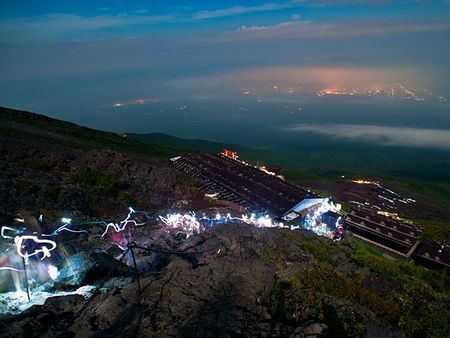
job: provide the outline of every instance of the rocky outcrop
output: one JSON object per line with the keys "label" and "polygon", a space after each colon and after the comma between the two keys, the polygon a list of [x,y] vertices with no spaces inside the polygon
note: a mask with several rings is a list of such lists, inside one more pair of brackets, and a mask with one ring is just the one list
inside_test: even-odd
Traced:
{"label": "rocky outcrop", "polygon": [[25,209],[38,212],[47,211],[47,218],[54,212],[87,217],[95,216],[100,217],[111,216],[131,206],[145,210],[163,209],[179,198],[189,196],[189,181],[185,186],[177,185],[177,178],[180,174],[171,169],[167,163],[157,159],[146,159],[133,155],[129,155],[107,150],[95,150],[84,152],[74,149],[44,144],[38,145],[29,145],[17,140],[8,144],[0,143],[0,151],[3,160],[0,164],[0,216],[14,215]]}
{"label": "rocky outcrop", "polygon": [[89,284],[95,281],[102,280],[106,280],[112,277],[129,273],[130,268],[123,263],[117,260],[105,253],[99,253],[95,252],[91,253],[84,252],[80,252],[66,259],[62,268],[59,272],[58,281],[58,286],[64,288],[77,288],[83,285]]}

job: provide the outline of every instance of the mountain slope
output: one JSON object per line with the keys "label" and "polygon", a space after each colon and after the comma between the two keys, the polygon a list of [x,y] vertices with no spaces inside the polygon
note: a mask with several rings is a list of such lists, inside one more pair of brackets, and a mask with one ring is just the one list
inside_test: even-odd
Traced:
{"label": "mountain slope", "polygon": [[104,148],[114,150],[131,153],[148,155],[156,157],[166,158],[179,153],[179,151],[154,144],[144,143],[124,137],[115,133],[105,132],[80,126],[72,123],[51,118],[43,115],[1,107],[0,108],[0,136],[5,138],[14,139],[22,139],[36,142],[57,144],[68,147],[80,149]]}
{"label": "mountain slope", "polygon": [[174,148],[179,149],[194,151],[204,151],[216,153],[221,151],[224,149],[232,149],[238,151],[248,151],[252,150],[237,144],[229,144],[217,142],[198,139],[185,139],[172,136],[167,134],[161,133],[137,134],[130,133],[126,135],[130,137],[130,138],[139,140],[145,142],[166,146]]}
{"label": "mountain slope", "polygon": [[[0,164],[0,220],[12,219],[19,211],[63,217],[76,214],[80,217],[103,216],[110,216],[127,209],[129,205],[146,209],[164,209],[178,197],[188,192],[191,181],[187,178],[179,179],[181,173],[174,171],[169,164],[168,157],[178,155],[180,151],[123,137],[117,134],[99,131],[79,126],[75,124],[54,119],[41,115],[0,107],[0,153],[2,157]],[[185,182],[185,190],[180,182]]]}

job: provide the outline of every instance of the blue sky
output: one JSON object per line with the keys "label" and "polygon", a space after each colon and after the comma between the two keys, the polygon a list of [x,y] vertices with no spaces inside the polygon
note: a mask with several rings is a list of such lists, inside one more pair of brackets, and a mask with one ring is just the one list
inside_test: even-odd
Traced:
{"label": "blue sky", "polygon": [[319,22],[346,20],[363,21],[367,20],[426,21],[448,21],[450,6],[448,1],[332,1],[308,1],[299,0],[272,2],[250,1],[224,1],[204,2],[182,1],[80,1],[19,1],[3,0],[0,5],[0,13],[2,33],[0,40],[11,42],[26,42],[84,39],[125,38],[150,35],[166,36],[173,34],[203,34],[209,31],[217,32],[236,29],[241,26],[268,26],[297,20]]}
{"label": "blue sky", "polygon": [[[390,128],[426,126],[430,128],[450,128],[448,102],[437,102],[450,97],[450,1],[317,0],[263,1],[50,1],[19,1],[1,0],[0,9],[0,105],[30,110],[104,129],[122,131],[163,131],[180,133],[182,129],[170,128],[171,122],[178,117],[190,125],[190,135],[183,126],[183,136],[201,136],[201,120],[207,117],[211,123],[234,123],[251,115],[243,115],[248,106],[265,104],[261,119],[274,126],[282,109],[293,104],[309,106],[293,123],[308,118],[308,124],[321,123],[369,123]],[[383,102],[389,98],[347,97],[341,108],[327,103],[328,97],[318,99],[317,94],[328,90],[333,93],[385,87],[386,93],[398,84],[430,96],[430,102],[391,101]],[[279,87],[288,92],[295,89],[294,95],[287,96],[274,89]],[[399,107],[397,117],[392,111],[394,106]]]}

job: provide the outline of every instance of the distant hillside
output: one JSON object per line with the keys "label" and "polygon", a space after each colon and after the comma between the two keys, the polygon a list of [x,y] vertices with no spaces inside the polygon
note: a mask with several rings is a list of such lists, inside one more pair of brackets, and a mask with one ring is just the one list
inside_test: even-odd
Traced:
{"label": "distant hillside", "polygon": [[278,160],[284,161],[286,159],[280,158],[276,158],[271,152],[258,149],[249,148],[242,145],[231,143],[224,143],[198,139],[186,139],[177,137],[162,133],[151,133],[147,134],[125,134],[130,138],[137,140],[175,149],[185,150],[189,152],[194,151],[218,153],[225,149],[237,151],[241,159],[253,164],[259,164],[263,165],[274,164],[278,164]]}
{"label": "distant hillside", "polygon": [[50,143],[80,149],[107,148],[107,149],[140,154],[144,154],[164,158],[176,155],[180,151],[147,142],[144,143],[134,139],[127,138],[115,133],[101,131],[85,127],[72,123],[51,118],[44,115],[2,107],[0,107],[0,137],[16,139],[24,139],[44,143]]}
{"label": "distant hillside", "polygon": [[255,164],[259,163],[264,165],[271,164],[276,164],[272,154],[268,151],[257,149],[255,149],[238,144],[232,143],[224,143],[199,139],[186,139],[177,137],[162,133],[149,133],[147,134],[125,134],[130,138],[137,140],[175,149],[184,150],[188,152],[196,151],[203,152],[219,153],[224,149],[230,149],[238,152],[238,154],[242,160]]}
{"label": "distant hillside", "polygon": [[142,141],[170,147],[178,149],[193,151],[204,151],[216,153],[221,151],[225,148],[240,151],[250,150],[240,145],[234,144],[228,144],[205,140],[197,139],[185,139],[172,136],[167,134],[161,133],[151,133],[147,134],[126,134],[130,138]]}

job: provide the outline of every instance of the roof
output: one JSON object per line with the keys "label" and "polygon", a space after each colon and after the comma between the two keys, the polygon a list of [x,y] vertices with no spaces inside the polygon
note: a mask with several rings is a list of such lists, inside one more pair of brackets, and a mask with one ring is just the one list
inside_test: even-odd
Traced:
{"label": "roof", "polygon": [[423,257],[445,265],[450,266],[450,246],[433,241],[425,239],[419,246],[419,247],[415,254],[417,256]]}
{"label": "roof", "polygon": [[283,215],[283,219],[288,220],[292,220],[298,217],[301,212],[310,208],[314,206],[319,205],[326,201],[328,199],[324,198],[307,198],[298,203]]}
{"label": "roof", "polygon": [[307,198],[309,199],[305,199],[300,202],[293,207],[292,207],[290,211],[293,211],[299,213],[304,210],[308,209],[316,205],[321,204],[326,201],[326,198]]}

